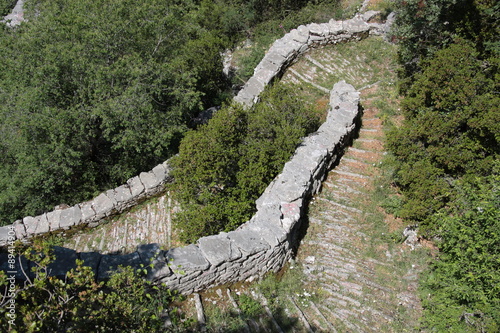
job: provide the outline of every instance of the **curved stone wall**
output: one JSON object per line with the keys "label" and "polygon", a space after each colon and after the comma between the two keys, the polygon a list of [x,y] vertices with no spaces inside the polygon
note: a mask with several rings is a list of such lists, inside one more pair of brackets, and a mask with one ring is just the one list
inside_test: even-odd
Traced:
{"label": "curved stone wall", "polygon": [[[289,162],[256,202],[257,212],[252,219],[234,231],[201,238],[194,244],[164,251],[159,244],[140,245],[132,254],[117,254],[81,253],[65,248],[55,247],[56,261],[49,267],[51,275],[62,276],[75,265],[75,259],[82,259],[84,264],[93,268],[98,279],[106,279],[120,264],[136,267],[154,265],[148,271],[148,279],[165,284],[171,288],[187,294],[221,284],[257,278],[269,271],[278,271],[292,255],[300,227],[309,199],[320,190],[322,180],[338,159],[351,139],[360,115],[359,94],[353,87],[342,81],[333,86],[327,119],[318,131],[304,139]],[[96,225],[100,219],[126,209],[142,199],[162,191],[165,183],[170,180],[168,161],[159,165],[149,172],[140,174],[118,188],[107,191],[90,201],[35,217],[27,217],[9,226],[0,228],[0,245],[47,232],[76,225]],[[248,107],[255,103],[266,85],[281,75],[285,68],[301,54],[313,46],[362,38],[372,34],[382,34],[388,26],[367,22],[375,13],[368,13],[343,22],[332,21],[324,24],[312,24],[295,29],[281,39],[276,41],[256,69],[254,75],[234,99]],[[0,269],[7,270],[7,254],[0,254]],[[19,262],[27,273],[32,264],[20,257]],[[19,279],[23,279],[22,270],[17,270]]]}
{"label": "curved stone wall", "polygon": [[126,184],[120,186],[102,193],[100,195],[89,201],[77,204],[71,207],[59,208],[47,213],[34,217],[29,216],[15,222],[11,225],[0,227],[0,246],[5,246],[9,241],[22,240],[26,240],[32,237],[62,229],[69,229],[76,226],[82,226],[95,227],[105,218],[123,212],[149,197],[156,195],[164,190],[164,184],[174,180],[170,175],[170,168],[167,160],[163,163],[156,166],[149,172],[143,172],[136,176],[128,180]]}
{"label": "curved stone wall", "polygon": [[[35,217],[29,216],[15,222],[11,225],[0,228],[0,246],[5,246],[13,238],[23,240],[49,232],[80,226],[96,227],[103,218],[123,212],[141,201],[162,191],[165,183],[173,181],[169,174],[170,169],[167,161],[152,169],[128,180],[126,184],[102,193],[92,200],[62,209],[58,209]],[[302,25],[292,30],[280,39],[276,40],[254,71],[253,75],[233,100],[249,107],[258,101],[258,97],[268,84],[281,75],[286,68],[301,55],[310,49],[319,45],[333,44],[351,40],[358,40],[366,37],[370,34],[382,34],[388,30],[388,24],[368,23],[379,12],[371,11],[345,21],[330,20],[330,23]]]}
{"label": "curved stone wall", "polygon": [[[342,81],[335,85],[331,93],[329,111],[326,120],[316,132],[304,139],[289,162],[286,163],[280,175],[276,177],[256,202],[257,211],[252,219],[234,231],[201,238],[195,244],[163,251],[158,244],[140,245],[134,253],[122,255],[102,255],[98,253],[78,253],[73,250],[55,247],[56,260],[49,266],[49,274],[63,277],[68,270],[75,267],[75,259],[84,259],[84,264],[93,268],[98,279],[106,279],[120,265],[136,267],[154,265],[148,271],[148,279],[165,285],[184,294],[188,294],[217,285],[256,278],[270,271],[278,271],[293,254],[293,250],[309,199],[320,190],[322,181],[332,166],[340,157],[346,146],[350,142],[361,114],[359,103],[359,93],[350,85]],[[24,271],[29,272],[29,267],[34,264],[20,258]],[[0,269],[8,271],[7,260],[1,260]],[[22,270],[18,269],[17,278],[23,279]],[[8,254],[0,254],[1,259],[7,259]]]}

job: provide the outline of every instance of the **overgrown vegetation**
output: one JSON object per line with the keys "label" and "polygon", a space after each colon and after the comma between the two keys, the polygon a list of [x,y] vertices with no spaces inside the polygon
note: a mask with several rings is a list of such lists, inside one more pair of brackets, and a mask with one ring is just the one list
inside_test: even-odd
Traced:
{"label": "overgrown vegetation", "polygon": [[403,66],[401,77],[405,98],[402,104],[405,117],[404,124],[389,135],[389,146],[399,162],[395,180],[404,195],[400,213],[408,221],[419,224],[425,237],[435,237],[440,250],[439,259],[432,262],[432,271],[422,280],[422,296],[425,307],[422,327],[427,330],[443,332],[453,331],[496,332],[500,326],[500,282],[497,276],[500,269],[500,237],[499,233],[500,205],[498,190],[500,182],[498,160],[500,152],[500,122],[499,72],[500,50],[498,37],[500,33],[499,3],[495,1],[436,0],[432,1],[400,1],[395,37],[400,41],[400,61]]}
{"label": "overgrown vegetation", "polygon": [[181,211],[177,213],[174,222],[181,231],[181,241],[192,242],[202,236],[214,234],[223,231],[229,231],[248,220],[255,209],[255,201],[281,169],[293,153],[301,138],[316,129],[319,124],[320,114],[312,109],[306,109],[295,91],[282,85],[275,85],[263,94],[262,101],[247,111],[236,105],[228,105],[219,110],[208,123],[187,134],[180,145],[179,155],[173,159],[175,186],[175,194],[181,204]]}
{"label": "overgrown vegetation", "polygon": [[[127,266],[115,273],[105,282],[96,282],[93,268],[83,265],[82,261],[77,261],[77,268],[70,270],[64,279],[48,276],[50,264],[54,258],[47,243],[37,243],[24,251],[24,256],[36,263],[31,271],[26,271],[27,281],[16,290],[13,298],[7,297],[8,293],[3,293],[4,297],[0,299],[0,328],[4,332],[157,332],[163,329],[164,322],[169,311],[168,304],[181,298],[160,285],[154,285],[145,281],[142,276],[146,269],[136,271]],[[8,291],[10,282],[3,271],[0,274],[0,287]],[[15,319],[7,316],[10,310],[7,306],[12,299],[15,303]],[[174,311],[169,314],[172,321],[181,329],[180,317]]]}

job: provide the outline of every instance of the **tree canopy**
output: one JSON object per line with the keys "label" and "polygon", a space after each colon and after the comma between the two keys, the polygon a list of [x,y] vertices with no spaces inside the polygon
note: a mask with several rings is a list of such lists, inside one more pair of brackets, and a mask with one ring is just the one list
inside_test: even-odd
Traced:
{"label": "tree canopy", "polygon": [[400,74],[402,91],[404,95],[402,106],[405,118],[403,124],[388,135],[388,146],[398,160],[395,181],[404,197],[398,213],[410,223],[419,225],[421,234],[436,241],[440,251],[437,260],[431,262],[431,269],[421,281],[424,310],[421,329],[439,332],[496,332],[500,326],[500,282],[497,277],[500,268],[498,222],[500,218],[498,163],[500,155],[500,98],[499,94],[500,34],[500,5],[498,1],[427,0],[399,1],[399,14],[394,32],[400,43],[399,59],[403,69]]}
{"label": "tree canopy", "polygon": [[0,38],[0,55],[4,67],[0,75],[0,151],[0,217],[4,223],[62,202],[71,203],[88,196],[97,190],[113,186],[167,158],[173,154],[190,118],[203,107],[203,102],[214,98],[224,87],[220,54],[223,44],[221,39],[189,19],[191,9],[187,2],[180,5],[174,2],[152,0],[142,3],[127,0],[95,1],[59,0],[28,2],[27,22],[15,29],[5,29]]}
{"label": "tree canopy", "polygon": [[262,101],[247,111],[236,105],[229,105],[221,108],[209,122],[194,131],[189,131],[181,143],[179,154],[173,160],[175,184],[175,195],[181,205],[181,211],[176,214],[175,222],[181,233],[180,237],[183,241],[192,242],[200,237],[217,233],[221,231],[229,231],[247,221],[255,210],[255,201],[273,179],[281,170],[284,164],[294,152],[301,138],[318,127],[319,117],[318,112],[304,107],[296,92],[282,85],[276,85],[265,92],[262,97]]}

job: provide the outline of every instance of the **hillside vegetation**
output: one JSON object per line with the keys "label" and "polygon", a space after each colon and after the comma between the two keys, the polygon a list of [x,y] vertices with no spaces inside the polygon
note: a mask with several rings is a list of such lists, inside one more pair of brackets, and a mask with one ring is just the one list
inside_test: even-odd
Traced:
{"label": "hillside vegetation", "polygon": [[389,135],[388,146],[397,159],[396,183],[404,196],[397,213],[410,223],[419,225],[422,235],[435,240],[440,250],[438,258],[431,263],[431,271],[424,276],[422,283],[422,298],[424,307],[423,328],[431,331],[448,332],[476,331],[481,332],[497,332],[500,328],[500,192],[500,97],[499,93],[500,35],[500,3],[493,1],[434,0],[430,1],[400,1],[395,35],[400,45],[399,58],[402,65],[401,84],[405,97],[402,103],[405,120],[403,124]]}
{"label": "hillside vegetation", "polygon": [[[302,107],[300,96],[280,85],[270,88],[262,104],[248,111],[229,105],[224,106],[210,123],[190,132],[191,121],[203,108],[224,102],[232,85],[221,73],[221,52],[249,37],[255,42],[235,79],[244,79],[262,54],[264,45],[287,29],[333,12],[339,7],[335,1],[170,1],[150,0],[141,4],[126,0],[96,1],[28,1],[27,22],[15,29],[1,28],[0,57],[5,69],[0,72],[0,220],[2,224],[62,202],[74,203],[131,176],[178,152],[175,175],[183,211],[177,222],[185,230],[184,241],[191,241],[202,235],[230,229],[250,216],[254,195],[260,193],[288,157],[301,136],[316,125],[318,114]],[[385,329],[432,332],[498,332],[500,328],[500,89],[500,2],[491,0],[396,0],[398,15],[391,39],[399,44],[401,121],[393,104],[381,117],[393,126],[385,146],[393,155],[380,168],[394,169],[391,182],[373,188],[371,159],[359,164],[354,158],[364,150],[353,148],[350,163],[362,168],[357,175],[349,170],[337,170],[344,180],[330,184],[311,208],[310,235],[318,227],[319,237],[304,239],[317,245],[303,251],[304,259],[331,269],[324,274],[308,270],[339,304],[347,304],[343,316],[338,315],[329,300],[317,312],[318,327],[374,328],[378,317],[394,319],[395,329],[378,322]],[[16,294],[18,330],[53,332],[71,330],[83,333],[91,328],[103,332],[128,331],[144,332],[163,329],[168,304],[177,297],[155,286],[143,284],[137,273],[126,269],[107,282],[95,283],[92,271],[80,266],[68,275],[71,282],[46,276],[50,256],[47,243],[29,248],[25,255],[40,263],[27,284]],[[420,253],[407,254],[393,242],[402,240],[396,231],[387,234],[380,208],[364,201],[371,194],[390,197],[380,200],[387,211],[404,219],[404,225],[417,225],[422,239],[432,240],[439,250],[429,261],[429,270],[422,272],[410,260]],[[363,302],[384,300],[364,284],[378,291],[391,290],[381,284],[390,283],[395,289],[382,297],[405,300],[397,288],[415,287],[418,274],[423,318],[415,328],[416,318],[402,319],[405,310],[388,301],[367,320]],[[299,276],[290,287],[273,282],[264,292],[279,309],[293,297],[306,298]],[[263,313],[254,302],[240,296],[245,321]],[[169,313],[179,331],[194,329],[193,320],[185,320],[176,308]],[[346,185],[369,185],[370,191],[359,188],[344,198],[337,196]],[[347,298],[331,286],[344,271],[342,288],[352,295]],[[10,329],[3,297],[0,309],[2,329]],[[334,236],[344,254],[328,256]],[[328,206],[350,211],[346,219],[338,219]],[[366,119],[365,125],[377,121],[377,128],[364,128],[364,135],[377,132],[379,119]],[[380,80],[367,85],[386,89],[391,82]],[[290,288],[285,303],[274,291]],[[381,140],[363,135],[359,145]],[[369,73],[375,69],[367,62],[357,67]],[[383,108],[387,102],[370,100],[374,108]],[[379,92],[390,101],[395,92]],[[0,285],[8,285],[5,275],[0,275]],[[350,273],[363,280],[352,282]],[[350,238],[337,236],[342,229]],[[319,302],[315,295],[307,305]],[[356,238],[359,243],[341,243]],[[406,274],[403,283],[396,274]],[[345,50],[356,61],[362,59]]]}

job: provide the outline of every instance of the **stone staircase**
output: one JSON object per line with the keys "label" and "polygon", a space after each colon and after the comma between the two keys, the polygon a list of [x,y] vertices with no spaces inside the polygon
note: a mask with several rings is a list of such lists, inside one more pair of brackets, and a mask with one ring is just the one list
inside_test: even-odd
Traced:
{"label": "stone staircase", "polygon": [[[357,46],[338,45],[311,52],[291,67],[283,76],[284,82],[309,84],[312,93],[318,100],[330,83],[342,79],[362,90],[361,99],[364,110],[361,127],[358,136],[337,165],[328,175],[321,192],[314,198],[309,207],[308,226],[294,261],[282,275],[291,274],[291,269],[301,269],[304,277],[303,288],[299,295],[295,289],[291,294],[277,295],[282,306],[272,312],[264,311],[254,318],[242,320],[241,326],[233,330],[223,327],[219,330],[209,325],[203,329],[213,332],[406,332],[416,331],[421,308],[417,292],[419,272],[424,268],[425,257],[403,244],[394,244],[385,237],[387,233],[403,227],[402,222],[387,214],[372,201],[377,191],[381,170],[379,166],[385,154],[383,124],[379,100],[396,91],[392,83],[396,76],[388,64],[391,60],[382,56],[372,62],[371,55],[352,56]],[[227,286],[219,287],[217,292],[211,291],[201,293],[200,300],[207,307],[218,307],[227,312],[233,311],[238,304],[225,293],[245,293],[265,306],[266,302],[255,296],[254,286],[250,285],[230,291]],[[371,40],[357,43],[366,43],[365,47],[371,48],[370,43],[380,44]],[[393,107],[397,107],[397,101],[391,101]],[[393,46],[386,45],[390,54]]]}

